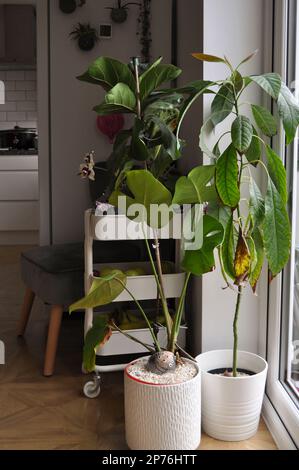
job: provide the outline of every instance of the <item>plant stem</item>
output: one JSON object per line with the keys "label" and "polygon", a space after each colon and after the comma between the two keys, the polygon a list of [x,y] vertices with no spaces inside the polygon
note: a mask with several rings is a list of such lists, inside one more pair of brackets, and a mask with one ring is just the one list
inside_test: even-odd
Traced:
{"label": "plant stem", "polygon": [[160,294],[163,312],[164,314],[168,336],[170,339],[171,335],[172,321],[168,308],[167,302],[163,293],[158,274],[155,265],[150,248],[149,244],[144,232],[145,241],[150,261],[155,278],[158,290]]}
{"label": "plant stem", "polygon": [[115,323],[116,322],[112,322],[112,328],[120,333],[129,339],[141,345],[146,348],[147,350],[153,354],[155,351],[151,346],[145,343],[144,343],[133,336],[129,334],[125,331],[120,329]]}
{"label": "plant stem", "polygon": [[240,285],[238,289],[238,294],[236,304],[234,321],[233,326],[234,339],[233,358],[233,377],[237,377],[237,365],[238,345],[238,323],[240,307],[242,295],[242,288]]}
{"label": "plant stem", "polygon": [[174,319],[174,323],[172,329],[171,337],[170,342],[170,346],[169,350],[174,353],[175,351],[177,341],[181,324],[183,312],[184,303],[186,295],[188,285],[191,275],[191,273],[187,273],[184,284],[183,289],[181,294],[177,311]]}
{"label": "plant stem", "polygon": [[121,280],[117,278],[114,279],[119,282],[126,291],[131,297],[136,304],[144,319],[145,320],[150,332],[157,350],[159,353],[161,350],[161,348],[158,342],[157,338],[149,321],[146,314],[138,300],[135,297]]}

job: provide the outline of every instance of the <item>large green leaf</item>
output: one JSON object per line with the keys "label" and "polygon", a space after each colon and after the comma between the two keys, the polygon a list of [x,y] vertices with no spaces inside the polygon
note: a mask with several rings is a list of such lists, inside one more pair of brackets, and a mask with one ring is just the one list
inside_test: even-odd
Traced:
{"label": "large green leaf", "polygon": [[200,166],[195,168],[189,173],[188,177],[182,177],[178,180],[176,185],[175,192],[173,200],[173,204],[177,204],[181,205],[186,204],[191,204],[202,203],[210,201],[212,196],[214,201],[217,197],[215,186],[207,186],[215,176],[215,165],[208,165],[206,166]]}
{"label": "large green leaf", "polygon": [[101,85],[107,91],[111,89],[119,83],[123,83],[130,87],[131,91],[135,91],[136,87],[135,80],[129,66],[115,59],[107,57],[100,57],[93,62],[86,73],[77,78],[80,80]]}
{"label": "large green leaf", "polygon": [[147,170],[134,170],[127,173],[126,182],[128,188],[132,195],[132,197],[126,195],[118,191],[114,191],[109,200],[111,204],[117,207],[118,205],[118,197],[123,195],[126,199],[127,207],[128,210],[132,205],[138,204],[140,207],[140,211],[129,217],[138,222],[142,222],[146,221],[148,225],[154,228],[161,228],[163,222],[160,216],[155,220],[151,220],[151,205],[157,205],[158,206],[164,204],[170,206],[172,202],[172,196],[169,190],[161,183]]}
{"label": "large green leaf", "polygon": [[229,277],[235,281],[236,276],[234,266],[236,248],[237,242],[238,234],[234,226],[233,217],[232,213],[226,225],[225,229],[225,233],[223,242],[221,246],[220,254],[222,261],[223,267],[225,272]]}
{"label": "large green leaf", "polygon": [[176,66],[172,65],[161,64],[162,58],[159,58],[156,62],[149,67],[140,77],[140,91],[141,101],[148,97],[151,93],[161,86],[163,83],[171,81],[176,79],[183,71]]}
{"label": "large green leaf", "polygon": [[279,75],[275,73],[268,73],[266,74],[257,76],[253,76],[249,77],[251,81],[255,82],[256,83],[267,93],[274,99],[277,100],[280,92],[282,83],[280,75]]}
{"label": "large green leaf", "polygon": [[264,256],[264,249],[263,240],[260,232],[259,229],[255,229],[252,234],[252,239],[254,244],[256,256],[256,259],[249,276],[249,281],[254,293],[256,292],[257,283],[260,277],[263,266],[265,254]]}
{"label": "large green leaf", "polygon": [[93,308],[101,306],[106,305],[112,302],[123,292],[124,288],[122,284],[126,284],[127,277],[122,271],[118,270],[113,270],[110,275],[105,277],[99,278],[94,278],[92,285],[88,294],[82,299],[76,302],[69,307],[69,312],[71,313],[77,310],[81,310],[89,308]]}
{"label": "large green leaf", "polygon": [[251,107],[254,118],[258,127],[259,127],[263,134],[269,137],[276,135],[277,131],[277,125],[275,120],[271,113],[265,108],[260,106],[254,105],[251,106]]}
{"label": "large green leaf", "polygon": [[259,227],[263,223],[265,214],[265,204],[264,199],[258,186],[253,178],[250,178],[249,189],[250,193],[250,197],[249,208],[252,221],[254,227]]}
{"label": "large green leaf", "polygon": [[134,94],[130,88],[126,84],[122,83],[118,83],[117,85],[110,90],[107,94],[105,98],[105,102],[93,108],[100,115],[106,115],[118,113],[136,113],[135,106],[136,108],[136,98]]}
{"label": "large green leaf", "polygon": [[233,82],[236,94],[239,94],[243,87],[243,78],[239,71],[237,70],[235,70],[232,75],[231,78],[232,82]]}
{"label": "large green leaf", "polygon": [[268,170],[271,178],[283,201],[285,205],[288,201],[287,186],[287,177],[285,168],[280,158],[268,144],[266,147],[266,152],[268,163]]}
{"label": "large green leaf", "polygon": [[203,246],[198,250],[192,250],[186,251],[182,265],[183,269],[186,271],[199,276],[212,271],[215,267],[214,249],[222,243],[224,232],[223,226],[214,218],[208,215],[203,215]]}
{"label": "large green leaf", "polygon": [[92,372],[95,370],[96,360],[96,352],[98,348],[103,345],[109,340],[112,333],[106,316],[104,315],[94,318],[92,328],[88,332],[86,336],[83,351],[83,361],[84,369],[88,372]]}
{"label": "large green leaf", "polygon": [[286,264],[289,258],[290,252],[291,241],[290,224],[288,214],[284,203],[272,180],[269,177],[268,188],[265,200],[265,219],[263,225],[263,238],[266,254],[271,272],[273,276],[279,274]]}
{"label": "large green leaf", "polygon": [[249,119],[245,116],[238,116],[235,120],[232,125],[231,131],[232,141],[236,149],[242,154],[246,152],[249,148],[251,144],[253,135],[253,128],[251,123]]}
{"label": "large green leaf", "polygon": [[231,144],[221,156],[217,161],[216,168],[216,184],[219,195],[224,204],[234,208],[238,205],[240,198],[240,192],[238,184],[238,169],[237,154],[235,148]]}
{"label": "large green leaf", "polygon": [[295,97],[284,83],[282,83],[280,93],[277,101],[280,118],[282,119],[286,135],[287,140],[287,144],[291,143],[295,137],[296,133],[299,123],[299,105]]}
{"label": "large green leaf", "polygon": [[130,115],[133,111],[120,105],[103,103],[102,104],[95,106],[93,109],[97,114],[101,116],[105,116],[113,114],[125,114],[130,113]]}
{"label": "large green leaf", "polygon": [[152,123],[158,128],[158,133],[154,140],[156,141],[155,145],[163,145],[164,148],[169,155],[174,161],[178,159],[181,155],[181,140],[177,139],[172,129],[161,119],[157,116],[152,115],[149,119],[148,123]]}
{"label": "large green leaf", "polygon": [[215,126],[221,122],[232,112],[234,104],[234,96],[232,84],[226,83],[220,89],[216,95],[212,103],[211,107],[212,113],[211,120]]}
{"label": "large green leaf", "polygon": [[247,151],[246,150],[245,155],[248,161],[249,162],[254,166],[255,166],[259,163],[256,163],[261,159],[262,153],[262,147],[260,139],[259,139],[257,130],[253,127],[253,134],[251,144]]}
{"label": "large green leaf", "polygon": [[105,101],[107,104],[111,104],[123,107],[131,111],[134,111],[136,104],[136,99],[135,95],[131,89],[127,85],[123,83],[119,83],[106,94]]}
{"label": "large green leaf", "polygon": [[220,63],[225,63],[225,61],[224,59],[213,55],[201,53],[193,53],[192,56],[198,60],[202,61]]}
{"label": "large green leaf", "polygon": [[138,161],[145,161],[148,159],[149,155],[148,149],[142,137],[141,138],[141,133],[143,130],[143,122],[137,118],[136,117],[133,129],[131,145],[131,155],[132,159],[134,159]]}

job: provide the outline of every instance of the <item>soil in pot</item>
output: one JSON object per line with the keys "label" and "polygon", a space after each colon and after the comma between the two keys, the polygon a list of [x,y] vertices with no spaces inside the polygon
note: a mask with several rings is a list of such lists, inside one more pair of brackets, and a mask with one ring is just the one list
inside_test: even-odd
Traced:
{"label": "soil in pot", "polygon": [[[214,369],[207,372],[213,375],[217,375],[227,377],[233,377],[233,372],[231,368],[220,368],[218,369]],[[252,376],[256,374],[248,370],[239,368],[241,369],[238,369],[238,377],[241,377]]]}
{"label": "soil in pot", "polygon": [[148,360],[147,359],[143,360],[140,360],[132,364],[127,368],[127,372],[129,376],[138,381],[143,382],[147,384],[160,385],[172,385],[187,382],[192,379],[197,375],[198,371],[196,365],[191,362],[182,360],[177,366],[174,371],[168,372],[162,375],[158,375],[148,370],[147,365]]}

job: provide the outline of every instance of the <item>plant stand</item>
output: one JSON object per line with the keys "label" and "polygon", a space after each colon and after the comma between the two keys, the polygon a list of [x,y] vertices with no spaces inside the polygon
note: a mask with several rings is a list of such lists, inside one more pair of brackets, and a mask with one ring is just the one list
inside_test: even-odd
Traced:
{"label": "plant stand", "polygon": [[[87,210],[85,214],[85,292],[88,293],[94,278],[94,270],[100,271],[105,267],[117,268],[125,271],[131,268],[141,267],[145,271],[146,275],[128,277],[127,282],[128,289],[138,301],[151,300],[156,300],[158,295],[156,281],[152,272],[150,263],[143,262],[125,263],[117,263],[94,265],[93,258],[93,241],[98,240],[107,242],[111,241],[140,240],[145,239],[145,235],[150,241],[156,237],[152,229],[139,223],[133,222],[123,215],[114,215],[96,216],[94,210]],[[133,342],[118,332],[113,332],[112,337],[106,345],[97,351],[95,378],[93,382],[88,382],[84,388],[85,395],[89,398],[94,398],[100,394],[100,373],[124,370],[131,361],[140,357],[148,355],[148,351],[140,345]],[[179,272],[180,260],[180,247],[182,220],[182,214],[176,214],[169,225],[157,231],[158,239],[172,239],[177,240],[175,262],[173,268],[173,273],[164,275],[164,283],[166,299],[178,299],[183,288],[185,277],[185,272]],[[139,329],[127,331],[131,335],[146,343],[151,343],[151,336],[147,329]],[[94,309],[85,309],[85,336],[93,324]],[[123,302],[132,301],[130,295],[124,291],[114,302]],[[185,347],[186,328],[182,327],[179,339],[180,346]],[[162,344],[164,337],[166,343],[166,334],[165,327],[159,329],[158,337]]]}

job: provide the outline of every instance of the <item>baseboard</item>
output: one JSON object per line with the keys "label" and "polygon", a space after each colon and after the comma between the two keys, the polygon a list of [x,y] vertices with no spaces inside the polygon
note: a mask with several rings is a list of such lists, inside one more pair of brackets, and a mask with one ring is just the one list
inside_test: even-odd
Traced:
{"label": "baseboard", "polygon": [[265,422],[279,450],[297,450],[297,449],[277,413],[267,396],[265,396],[263,405],[262,414]]}

